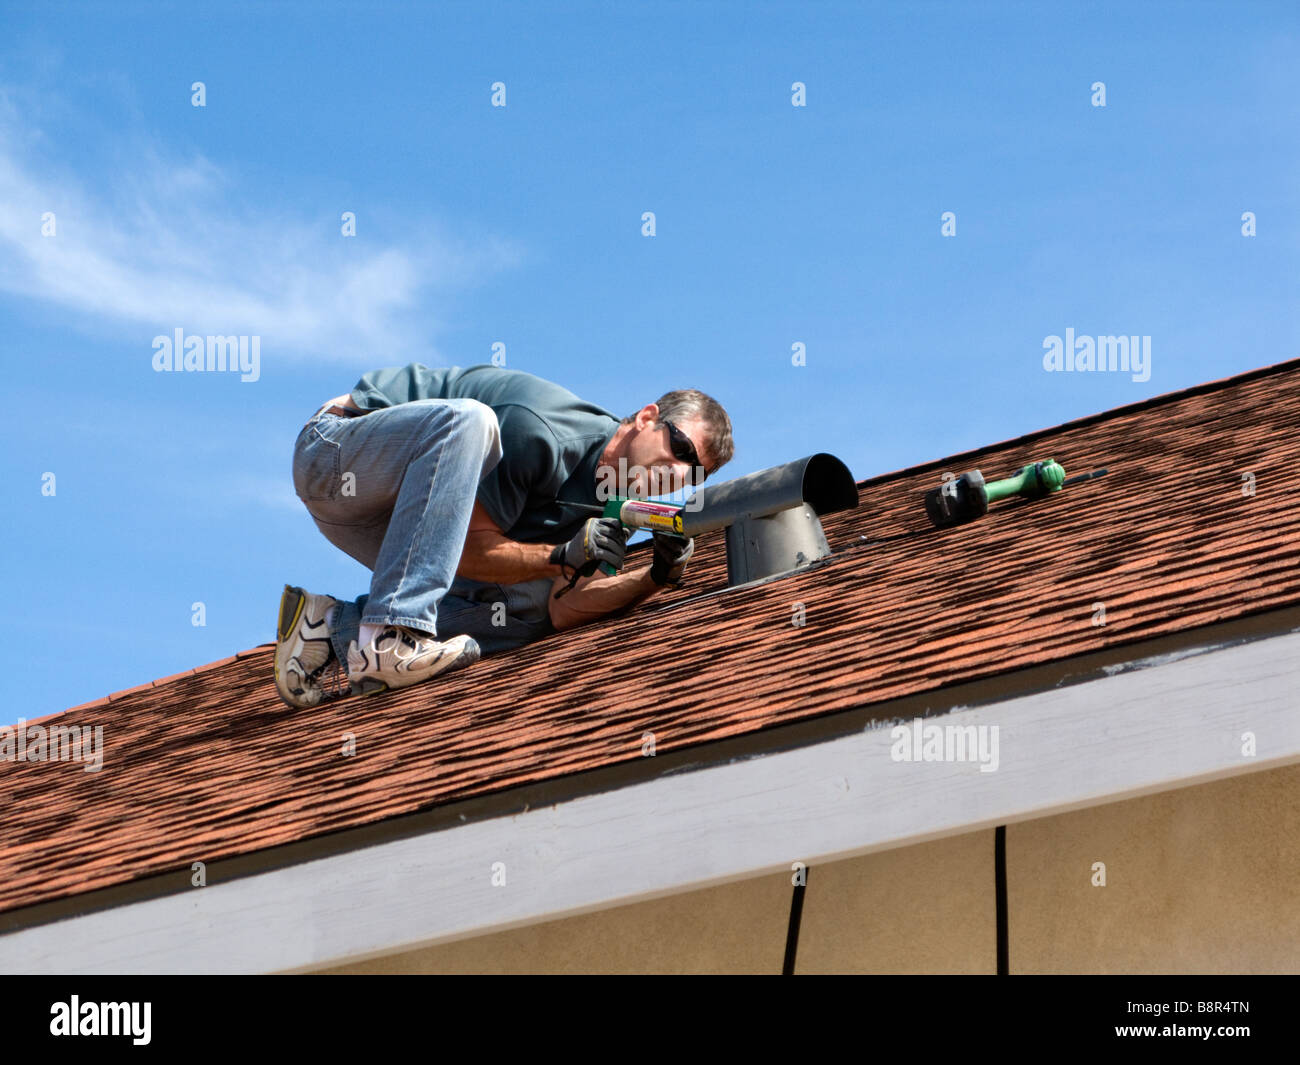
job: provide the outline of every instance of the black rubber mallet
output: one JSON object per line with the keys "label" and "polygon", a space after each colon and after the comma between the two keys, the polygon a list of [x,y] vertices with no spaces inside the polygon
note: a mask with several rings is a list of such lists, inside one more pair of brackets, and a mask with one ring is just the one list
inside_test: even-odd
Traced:
{"label": "black rubber mallet", "polygon": [[1103,469],[1066,479],[1064,468],[1052,459],[1028,464],[1011,477],[986,483],[980,470],[970,471],[925,493],[925,509],[933,525],[940,528],[966,523],[985,515],[991,503],[1014,496],[1032,500],[1044,497],[1073,484],[1106,474],[1109,470]]}

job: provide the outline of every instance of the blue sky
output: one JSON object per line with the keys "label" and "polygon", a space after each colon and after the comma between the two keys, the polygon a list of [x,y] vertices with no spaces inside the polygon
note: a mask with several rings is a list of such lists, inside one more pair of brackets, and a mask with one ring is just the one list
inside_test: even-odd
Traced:
{"label": "blue sky", "polygon": [[[1294,4],[289,4],[68,5],[4,4],[0,60],[0,287],[6,402],[7,583],[13,608],[2,624],[18,688],[4,719],[34,718],[270,641],[283,583],[351,597],[367,589],[369,573],[322,538],[292,491],[293,439],[315,408],[378,366],[480,364],[503,342],[508,366],[542,375],[623,416],[672,388],[700,387],[729,408],[738,444],[728,477],[827,450],[865,478],[1298,355],[1300,17]],[[176,330],[261,337],[260,376],[154,372],[152,339]],[[1066,332],[1151,336],[1151,374],[1045,372],[1043,339]],[[340,235],[342,212],[356,212],[356,237]],[[506,107],[491,107],[493,82],[506,84]],[[206,106],[191,106],[193,82],[205,83]],[[806,107],[791,106],[793,83],[806,85]],[[205,603],[206,626],[191,624],[193,602]],[[1256,236],[1242,236],[1244,211],[1256,215]],[[792,344],[806,345],[806,366],[792,366]],[[644,211],[656,216],[655,236],[641,235]]]}

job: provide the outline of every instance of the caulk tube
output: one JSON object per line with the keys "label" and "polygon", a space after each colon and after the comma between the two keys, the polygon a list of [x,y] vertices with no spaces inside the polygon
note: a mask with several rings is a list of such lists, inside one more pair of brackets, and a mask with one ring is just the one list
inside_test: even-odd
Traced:
{"label": "caulk tube", "polygon": [[639,500],[618,500],[619,506],[616,516],[625,527],[636,529],[647,528],[679,537],[683,536],[682,506]]}
{"label": "caulk tube", "polygon": [[[654,532],[684,539],[682,514],[684,506],[641,500],[613,498],[606,503],[603,516],[617,518],[626,529],[649,529]],[[606,562],[599,567],[604,574],[613,575],[616,571]]]}

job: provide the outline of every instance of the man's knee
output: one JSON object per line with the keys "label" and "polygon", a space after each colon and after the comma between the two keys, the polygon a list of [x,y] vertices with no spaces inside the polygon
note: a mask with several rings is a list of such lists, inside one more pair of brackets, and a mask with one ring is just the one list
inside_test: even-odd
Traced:
{"label": "man's knee", "polygon": [[467,422],[474,423],[480,423],[486,427],[499,427],[496,413],[491,407],[481,401],[470,398],[460,398],[447,401],[458,411],[458,416]]}
{"label": "man's knee", "polygon": [[491,407],[477,400],[468,398],[434,399],[412,401],[411,405],[423,407],[423,415],[428,425],[436,426],[440,432],[453,432],[462,436],[473,436],[476,431],[481,434],[487,446],[499,448],[500,428],[496,413]]}
{"label": "man's knee", "polygon": [[480,479],[496,466],[503,456],[499,422],[494,409],[480,401],[468,398],[462,398],[446,401],[454,405],[458,431],[469,437],[476,433],[481,434],[481,446],[483,453],[483,462]]}
{"label": "man's knee", "polygon": [[459,427],[480,425],[485,429],[491,428],[499,429],[496,413],[491,407],[481,401],[470,398],[450,398],[446,399],[431,399],[411,401],[411,406],[423,408],[423,413],[428,419],[444,422],[450,422]]}

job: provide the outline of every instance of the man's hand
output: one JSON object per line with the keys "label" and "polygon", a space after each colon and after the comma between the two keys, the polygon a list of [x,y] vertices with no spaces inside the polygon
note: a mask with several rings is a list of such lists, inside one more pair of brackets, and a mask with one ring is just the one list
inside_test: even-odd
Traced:
{"label": "man's hand", "polygon": [[623,526],[616,518],[590,518],[568,543],[556,546],[550,556],[550,563],[570,566],[581,576],[589,576],[603,563],[608,563],[616,570],[621,569],[625,558],[627,539],[631,531]]}
{"label": "man's hand", "polygon": [[693,553],[693,539],[682,540],[656,533],[653,538],[654,553],[650,573],[651,579],[656,585],[675,584],[679,583],[686,565]]}

